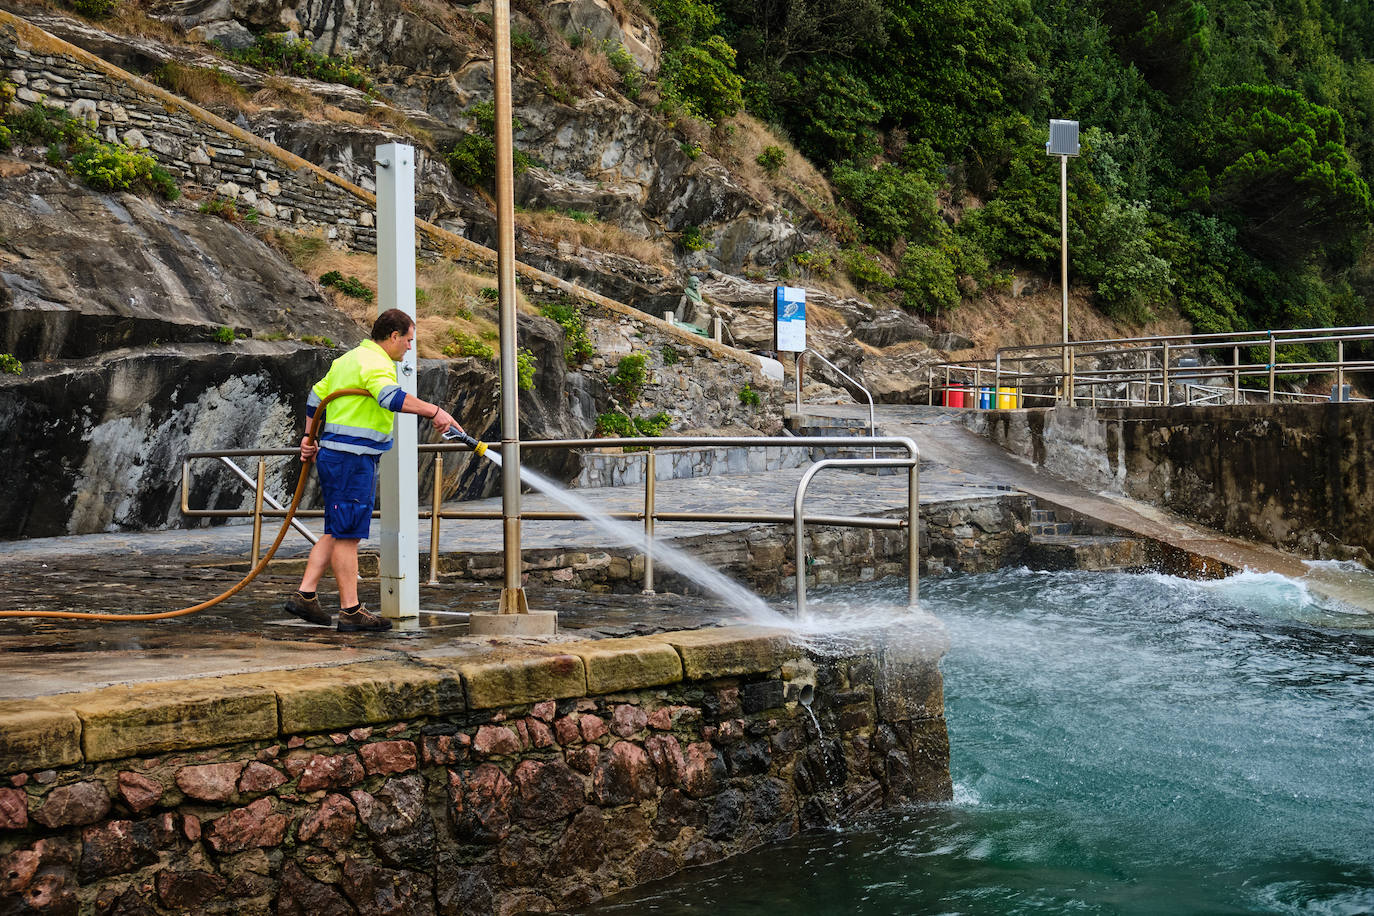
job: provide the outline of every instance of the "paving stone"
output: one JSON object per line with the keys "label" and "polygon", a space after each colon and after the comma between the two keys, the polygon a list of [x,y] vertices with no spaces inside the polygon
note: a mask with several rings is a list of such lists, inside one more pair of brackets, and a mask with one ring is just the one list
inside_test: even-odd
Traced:
{"label": "paving stone", "polygon": [[230,679],[206,679],[176,683],[158,682],[111,688],[66,698],[81,720],[83,753],[88,763],[124,757],[274,738],[277,733],[277,705],[274,693]]}
{"label": "paving stone", "polygon": [[72,710],[56,702],[26,699],[0,702],[0,774],[74,764],[81,761],[81,721]]}

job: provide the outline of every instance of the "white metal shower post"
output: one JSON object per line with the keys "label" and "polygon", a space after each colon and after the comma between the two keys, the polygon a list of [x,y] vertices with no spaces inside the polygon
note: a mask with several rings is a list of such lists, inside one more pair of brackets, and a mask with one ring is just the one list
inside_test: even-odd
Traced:
{"label": "white metal shower post", "polygon": [[[383,455],[380,464],[380,498],[382,527],[380,567],[382,616],[393,619],[418,618],[419,609],[417,416],[396,413],[393,447]],[[414,216],[415,158],[412,146],[392,143],[376,147],[378,313],[397,307],[415,319],[415,233]],[[417,394],[415,353],[412,348],[398,365],[398,378],[401,386],[409,395]]]}

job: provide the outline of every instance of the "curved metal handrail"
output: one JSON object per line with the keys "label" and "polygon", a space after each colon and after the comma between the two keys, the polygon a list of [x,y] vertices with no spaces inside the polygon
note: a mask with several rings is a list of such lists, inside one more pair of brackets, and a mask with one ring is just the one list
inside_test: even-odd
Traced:
{"label": "curved metal handrail", "polygon": [[[869,402],[869,411],[870,415],[869,430],[870,437],[876,437],[876,416],[873,398],[868,389],[814,349],[808,347],[801,355],[808,353],[814,355],[833,370],[860,390],[864,392]],[[796,374],[796,412],[801,413],[801,374],[799,370]],[[877,459],[877,449],[876,446],[873,450],[873,457]]]}
{"label": "curved metal handrail", "polygon": [[838,467],[852,469],[892,467],[905,467],[909,469],[908,506],[908,608],[914,608],[918,605],[919,581],[918,554],[919,550],[918,506],[919,494],[919,451],[913,443],[911,447],[911,457],[904,459],[825,459],[812,465],[799,480],[794,499],[794,561],[796,568],[796,616],[800,618],[805,613],[806,601],[805,550],[803,507],[807,489],[812,479],[822,470]]}

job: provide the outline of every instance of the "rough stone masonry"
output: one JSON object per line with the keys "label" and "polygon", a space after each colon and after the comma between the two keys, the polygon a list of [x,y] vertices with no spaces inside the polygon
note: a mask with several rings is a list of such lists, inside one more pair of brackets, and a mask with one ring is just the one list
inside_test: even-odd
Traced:
{"label": "rough stone masonry", "polygon": [[575,906],[883,805],[946,800],[951,794],[939,659],[948,645],[939,623],[918,613],[840,655],[798,646],[784,631],[738,627],[520,648],[455,643],[449,656],[106,688],[92,693],[0,703],[0,913],[509,914]]}

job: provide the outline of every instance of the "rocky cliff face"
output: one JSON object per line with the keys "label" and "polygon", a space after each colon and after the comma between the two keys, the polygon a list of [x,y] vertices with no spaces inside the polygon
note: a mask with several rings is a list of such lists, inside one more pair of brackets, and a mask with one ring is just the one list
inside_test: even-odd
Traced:
{"label": "rocky cliff face", "polygon": [[223,327],[258,336],[318,336],[352,344],[364,330],[327,302],[318,289],[269,246],[218,218],[165,208],[132,194],[96,194],[73,182],[54,168],[10,160],[0,177],[0,349],[24,361],[88,358],[123,347],[211,341]]}

